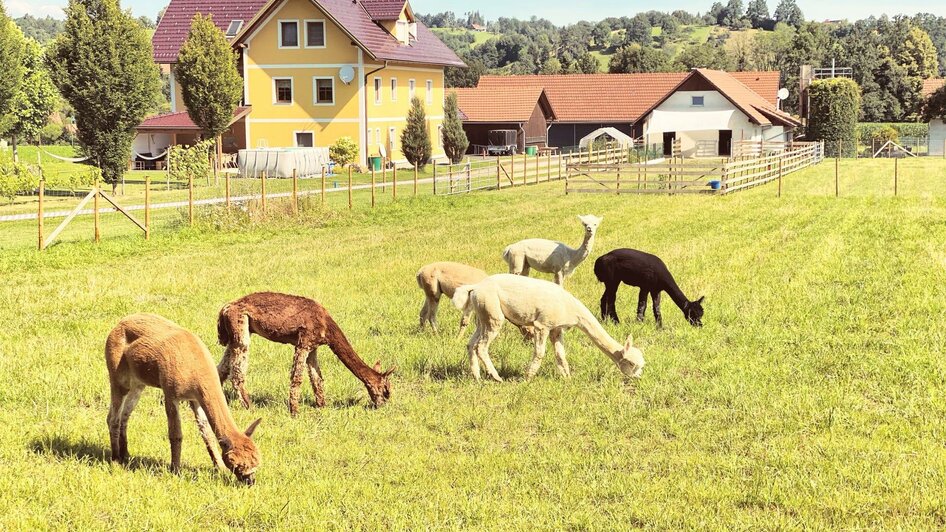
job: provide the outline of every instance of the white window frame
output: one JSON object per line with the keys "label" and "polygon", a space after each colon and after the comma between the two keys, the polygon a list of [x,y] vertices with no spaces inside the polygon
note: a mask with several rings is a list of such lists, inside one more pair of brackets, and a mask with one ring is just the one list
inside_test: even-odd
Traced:
{"label": "white window frame", "polygon": [[[272,82],[273,92],[273,105],[284,106],[295,104],[294,78],[285,76],[283,77],[274,77]],[[279,101],[278,94],[277,81],[287,80],[290,81],[290,88],[291,96],[290,101],[286,102]]]}
{"label": "white window frame", "polygon": [[[279,49],[299,49],[301,45],[302,34],[300,31],[298,19],[279,19],[277,27],[277,44]],[[297,46],[283,46],[283,23],[295,23],[297,30]]]}
{"label": "white window frame", "polygon": [[409,93],[408,97],[409,101],[413,101],[413,99],[416,95],[416,80],[414,79],[409,79]]}
{"label": "white window frame", "polygon": [[379,128],[375,128],[375,144],[379,145],[380,147],[381,141],[381,129]]}
{"label": "white window frame", "polygon": [[312,146],[310,147],[315,147],[315,135],[314,131],[308,130],[298,130],[293,132],[293,141],[294,147],[301,147],[298,141],[298,134],[307,134],[311,136],[312,140]]}
{"label": "white window frame", "polygon": [[[318,106],[334,106],[336,101],[335,98],[335,78],[330,76],[313,76],[313,105]],[[319,102],[318,97],[318,80],[330,80],[332,87],[332,98],[331,102]]]}
{"label": "white window frame", "polygon": [[[242,29],[244,25],[245,21],[240,19],[231,20],[226,33],[227,38],[232,38],[239,34]],[[238,24],[235,32],[231,34],[229,31],[234,24]]]}
{"label": "white window frame", "polygon": [[426,80],[426,93],[425,97],[427,105],[433,104],[433,80]]}
{"label": "white window frame", "polygon": [[387,150],[388,148],[388,157],[392,158],[394,153],[397,148],[397,129],[393,126],[389,126],[388,131],[389,136]]}
{"label": "white window frame", "polygon": [[[691,98],[691,107],[705,107],[705,95],[692,95]],[[701,102],[700,104],[696,103],[697,98],[699,98]]]}
{"label": "white window frame", "polygon": [[392,77],[390,80],[390,99],[393,103],[397,101],[397,96],[398,82],[396,77]]}
{"label": "white window frame", "polygon": [[377,105],[382,105],[382,97],[381,93],[382,89],[382,85],[383,85],[381,77],[374,77],[374,87],[375,91],[374,104]]}
{"label": "white window frame", "polygon": [[[306,19],[303,21],[304,33],[303,47],[307,49],[323,49],[327,47],[327,24],[325,19]],[[310,46],[308,36],[309,28],[308,24],[311,22],[318,22],[322,23],[323,31],[323,45],[319,46]]]}

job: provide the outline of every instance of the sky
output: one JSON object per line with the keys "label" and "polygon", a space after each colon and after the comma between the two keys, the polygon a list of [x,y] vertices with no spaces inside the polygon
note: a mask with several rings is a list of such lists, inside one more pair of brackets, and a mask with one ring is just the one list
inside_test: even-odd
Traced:
{"label": "sky", "polygon": [[[455,11],[458,15],[473,9],[479,10],[489,21],[502,16],[508,17],[529,18],[533,15],[548,19],[557,24],[562,25],[584,19],[593,21],[612,16],[631,16],[638,12],[653,9],[667,12],[679,9],[695,12],[706,12],[714,0],[666,0],[658,3],[623,0],[586,0],[580,3],[573,0],[519,0],[515,2],[504,0],[410,0],[415,11],[423,13],[446,11]],[[908,0],[893,2],[886,0],[798,0],[799,4],[807,18],[812,20],[845,19],[856,20],[872,15],[913,14],[927,12],[946,17],[946,2],[935,0],[918,1]],[[29,13],[35,16],[50,15],[61,19],[67,0],[2,0],[6,6],[8,13],[16,17]],[[154,18],[162,6],[167,4],[166,0],[121,0],[123,6],[131,8],[136,14]],[[779,0],[769,0],[770,10],[774,10]]]}

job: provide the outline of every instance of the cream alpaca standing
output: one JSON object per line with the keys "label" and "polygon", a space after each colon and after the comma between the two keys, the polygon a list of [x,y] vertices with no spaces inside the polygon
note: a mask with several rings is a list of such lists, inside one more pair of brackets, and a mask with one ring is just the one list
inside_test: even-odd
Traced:
{"label": "cream alpaca standing", "polygon": [[468,345],[468,354],[473,377],[480,380],[480,360],[495,381],[502,381],[488,354],[489,347],[498,335],[503,324],[507,320],[520,327],[531,327],[534,331],[534,355],[526,370],[526,378],[532,378],[538,371],[546,350],[546,340],[551,338],[554,348],[560,373],[566,377],[571,375],[565,352],[564,332],[573,326],[584,332],[617,366],[622,373],[631,377],[641,377],[644,365],[643,353],[634,346],[631,335],[623,346],[612,338],[584,305],[560,286],[546,281],[507,274],[499,274],[490,277],[476,285],[459,287],[453,299],[454,304],[465,311],[476,312],[477,328]]}
{"label": "cream alpaca standing", "polygon": [[[425,324],[429,324],[434,331],[438,331],[437,320],[437,313],[440,299],[443,294],[451,300],[457,288],[461,286],[476,284],[489,276],[486,272],[477,268],[454,262],[436,262],[422,267],[417,273],[416,277],[418,284],[425,294],[425,301],[420,313],[420,328],[424,328]],[[463,333],[469,322],[469,313],[464,313],[461,320],[459,334]]]}
{"label": "cream alpaca standing", "polygon": [[[111,389],[111,404],[108,416],[108,423],[113,461],[127,463],[129,459],[127,443],[127,424],[144,388],[149,386],[162,389],[168,421],[172,472],[179,473],[182,438],[181,423],[178,408],[180,402],[188,402],[196,417],[199,430],[215,466],[231,470],[241,482],[252,485],[261,457],[251,437],[261,420],[257,419],[244,433],[238,429],[227,406],[215,365],[206,346],[194,334],[159,316],[148,314],[135,314],[122,319],[107,337],[105,355]],[[223,452],[222,457],[214,441],[218,441]]]}
{"label": "cream alpaca standing", "polygon": [[554,274],[554,282],[559,285],[564,285],[564,281],[588,256],[592,252],[596,231],[603,218],[590,215],[578,216],[584,226],[584,239],[579,248],[574,249],[563,243],[544,239],[529,239],[518,242],[509,246],[504,250],[503,257],[509,267],[509,273],[528,277],[531,267],[541,272]]}

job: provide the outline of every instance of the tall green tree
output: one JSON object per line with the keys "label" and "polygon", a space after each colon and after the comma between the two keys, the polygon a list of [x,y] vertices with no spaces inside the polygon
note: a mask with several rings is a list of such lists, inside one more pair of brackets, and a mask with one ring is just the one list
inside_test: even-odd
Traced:
{"label": "tall green tree", "polygon": [[7,132],[11,138],[16,159],[19,139],[36,139],[50,120],[50,116],[56,110],[59,100],[58,93],[50,78],[44,62],[43,50],[35,40],[28,39],[24,48],[24,75],[18,91],[14,94],[11,103],[9,128]]}
{"label": "tall green tree", "polygon": [[221,136],[229,127],[233,119],[234,112],[242,97],[243,81],[237,69],[237,57],[223,32],[213,22],[211,14],[205,17],[198,13],[193,17],[189,34],[180,50],[175,75],[181,86],[183,100],[191,118],[209,137],[216,139],[217,159],[219,163],[222,149]]}
{"label": "tall green tree", "polygon": [[770,13],[766,0],[751,0],[748,5],[746,13],[746,16],[749,20],[752,28],[763,28],[768,22],[770,18]]}
{"label": "tall green tree", "polygon": [[662,51],[647,47],[643,47],[638,44],[630,44],[619,49],[612,57],[609,63],[609,73],[632,73],[665,72],[672,70],[669,58]]}
{"label": "tall green tree", "polygon": [[2,134],[9,128],[11,119],[9,115],[13,97],[18,91],[21,83],[24,71],[23,65],[24,45],[24,37],[17,25],[7,15],[2,0],[0,0],[0,134]]}
{"label": "tall green tree", "polygon": [[731,27],[737,27],[740,25],[740,21],[744,20],[744,13],[745,15],[743,0],[729,0],[726,6],[725,10],[724,25]]}
{"label": "tall green tree", "polygon": [[707,42],[700,45],[691,46],[686,48],[676,57],[675,62],[678,70],[689,70],[695,68],[703,68],[728,71],[734,69],[734,61],[723,46],[718,46],[711,42]]}
{"label": "tall green tree", "polygon": [[424,108],[420,98],[415,96],[411,101],[411,107],[408,113],[406,125],[401,135],[401,150],[408,162],[421,168],[425,167],[432,154],[432,145]]}
{"label": "tall green tree", "polygon": [[781,0],[774,13],[774,17],[775,21],[787,24],[796,28],[800,28],[805,22],[804,16],[802,11],[795,0]]}
{"label": "tall green tree", "polygon": [[830,156],[838,155],[838,143],[846,144],[855,141],[856,130],[860,114],[861,91],[857,83],[850,79],[836,78],[814,81],[809,89],[810,109],[808,135],[812,140],[822,140],[826,142],[826,153]]}
{"label": "tall green tree", "polygon": [[636,43],[642,46],[649,46],[652,41],[652,27],[646,17],[639,14],[632,19],[625,30],[625,43],[628,44]]}
{"label": "tall green tree", "polygon": [[80,144],[100,169],[105,180],[115,188],[127,169],[136,127],[157,106],[161,85],[158,66],[153,61],[149,35],[128,12],[122,10],[117,0],[70,0],[67,8],[65,30],[56,40],[47,54],[47,62],[61,93],[75,109]]}
{"label": "tall green tree", "polygon": [[469,146],[469,141],[463,129],[462,123],[460,119],[456,93],[452,92],[447,95],[444,107],[443,137],[442,140],[445,152],[447,156],[453,164],[459,163],[465,154]]}
{"label": "tall green tree", "polygon": [[939,69],[939,59],[931,38],[925,31],[917,27],[913,27],[901,45],[896,55],[897,61],[907,69],[908,75],[925,79],[936,77]]}

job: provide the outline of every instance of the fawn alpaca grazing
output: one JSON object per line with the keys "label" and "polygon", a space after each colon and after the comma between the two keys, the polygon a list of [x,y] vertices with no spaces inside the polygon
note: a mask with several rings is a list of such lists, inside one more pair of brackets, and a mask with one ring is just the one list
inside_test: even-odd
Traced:
{"label": "fawn alpaca grazing", "polygon": [[619,285],[623,283],[640,288],[637,312],[637,321],[644,321],[648,295],[652,298],[654,315],[658,327],[662,327],[662,317],[660,309],[660,293],[666,291],[674,302],[679,307],[690,324],[697,327],[702,327],[702,319],[704,312],[702,305],[704,297],[692,302],[686,297],[661,259],[651,254],[631,249],[618,249],[598,258],[594,265],[594,271],[598,280],[605,284],[605,290],[600,302],[602,319],[606,320],[611,319],[619,323],[619,318],[616,309],[616,298]]}
{"label": "fawn alpaca grazing", "polygon": [[290,378],[289,409],[292,417],[298,414],[303,374],[307,365],[317,407],[325,407],[324,384],[316,352],[319,346],[326,345],[357,378],[363,382],[374,405],[381,406],[390,398],[391,390],[389,377],[394,371],[394,367],[382,373],[379,360],[372,369],[359,357],[342,331],[324,307],[314,300],[298,296],[267,292],[249,294],[226,305],[220,310],[217,326],[219,343],[226,347],[225,355],[218,366],[220,384],[229,378],[239,394],[244,407],[250,408],[251,401],[245,385],[251,333],[271,341],[296,346]]}
{"label": "fawn alpaca grazing", "polygon": [[528,277],[531,267],[541,272],[554,274],[554,282],[559,285],[564,285],[565,278],[569,277],[578,266],[585,260],[592,250],[597,229],[603,219],[592,215],[578,216],[584,227],[584,240],[578,249],[574,249],[561,242],[542,239],[529,239],[518,242],[509,246],[504,250],[503,257],[509,267],[509,273]]}
{"label": "fawn alpaca grazing", "polygon": [[[486,272],[477,268],[454,262],[436,262],[422,267],[417,273],[416,277],[418,284],[425,294],[425,301],[420,313],[420,329],[424,328],[425,324],[429,324],[434,331],[438,331],[437,320],[437,314],[439,302],[442,294],[452,299],[457,288],[464,285],[470,285],[478,283],[488,276]],[[469,314],[464,313],[461,319],[459,334],[463,333],[469,322]]]}
{"label": "fawn alpaca grazing", "polygon": [[[122,319],[107,337],[105,355],[111,390],[111,404],[107,419],[110,436],[112,460],[126,464],[130,458],[127,443],[127,424],[144,388],[149,386],[162,389],[169,428],[168,432],[171,448],[171,468],[174,473],[179,473],[182,439],[182,430],[178,408],[180,402],[188,402],[196,417],[199,430],[215,467],[228,469],[243,483],[252,485],[262,458],[251,437],[261,420],[257,419],[244,433],[237,428],[228,407],[209,351],[197,336],[162,317],[149,314],[135,314]],[[214,440],[220,443],[221,454]]]}
{"label": "fawn alpaca grazing", "polygon": [[644,366],[643,352],[633,346],[633,340],[630,335],[623,346],[612,338],[584,305],[560,286],[546,281],[507,274],[498,274],[490,277],[476,285],[459,287],[452,301],[459,309],[476,312],[477,328],[468,345],[468,353],[471,370],[475,379],[480,380],[480,360],[484,364],[489,375],[496,381],[502,381],[489,356],[489,346],[497,337],[503,324],[507,320],[520,327],[528,327],[533,330],[534,355],[524,374],[528,380],[538,372],[546,349],[546,340],[551,338],[554,348],[560,373],[567,378],[571,374],[565,351],[564,332],[573,326],[584,332],[602,352],[610,358],[625,376],[640,377]]}

